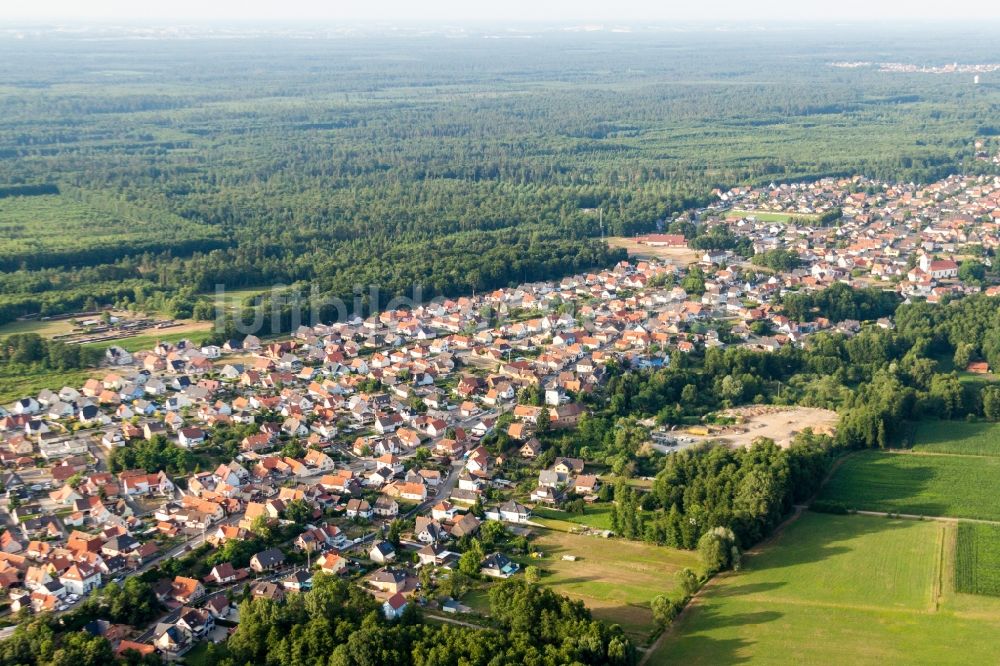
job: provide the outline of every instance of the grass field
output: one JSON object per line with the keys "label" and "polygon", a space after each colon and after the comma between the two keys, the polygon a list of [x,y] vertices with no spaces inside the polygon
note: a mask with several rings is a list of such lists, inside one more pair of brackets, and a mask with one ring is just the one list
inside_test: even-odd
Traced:
{"label": "grass field", "polygon": [[983,456],[1000,456],[1000,423],[989,423],[957,421],[926,421],[918,424],[913,437],[913,450],[934,453],[946,453]]}
{"label": "grass field", "polygon": [[1000,495],[995,491],[1000,478],[1000,458],[947,455],[928,455],[863,451],[845,459],[821,492],[820,499],[840,502],[854,509],[923,515],[1000,520]]}
{"label": "grass field", "polygon": [[256,296],[269,294],[272,289],[265,287],[257,288],[233,289],[227,289],[220,293],[212,291],[204,294],[212,301],[216,308],[222,307],[227,310],[235,310],[241,307],[246,299]]}
{"label": "grass field", "polygon": [[756,219],[763,222],[774,222],[785,223],[793,221],[815,222],[819,220],[821,216],[814,214],[791,213],[754,210],[732,209],[728,214],[739,215],[743,217],[747,217],[752,216]]}
{"label": "grass field", "polygon": [[571,531],[583,526],[603,530],[611,530],[611,506],[607,504],[599,504],[597,505],[587,505],[585,514],[577,514],[541,507],[537,507],[532,510],[532,521],[543,525],[551,529],[563,531]]}
{"label": "grass field", "polygon": [[160,332],[146,333],[127,338],[103,342],[88,343],[88,346],[103,349],[116,345],[132,352],[151,349],[159,342],[166,342],[173,343],[183,339],[189,339],[197,345],[208,334],[212,326],[211,322],[198,322],[175,328],[164,329]]}
{"label": "grass field", "polygon": [[93,193],[77,196],[63,194],[0,199],[0,259],[13,261],[34,256],[65,258],[71,260],[80,252],[99,252],[101,258],[160,247],[172,239],[209,238],[218,233],[211,226],[196,223],[168,213],[151,214],[118,200]]}
{"label": "grass field", "polygon": [[[533,547],[544,553],[544,557],[530,562],[543,571],[542,582],[561,594],[583,601],[596,618],[620,625],[639,644],[646,643],[656,627],[648,604],[655,596],[671,592],[675,586],[675,572],[687,567],[699,571],[700,567],[696,553],[660,547],[643,543],[570,534],[547,530],[541,532],[532,542]],[[577,556],[577,561],[563,561],[563,555]]]}
{"label": "grass field", "polygon": [[32,374],[6,374],[0,373],[0,405],[6,404],[23,397],[36,395],[43,389],[48,388],[54,390],[58,390],[67,385],[79,389],[85,381],[96,374],[102,374],[99,369],[83,369],[81,370],[55,371],[45,371]]}
{"label": "grass field", "polygon": [[36,333],[44,337],[51,337],[57,335],[69,333],[72,329],[73,325],[69,319],[43,321],[39,319],[29,320],[14,321],[0,326],[0,337],[14,334],[31,333]]}
{"label": "grass field", "polygon": [[747,558],[743,572],[718,579],[708,586],[651,658],[649,664],[946,664],[995,663],[1000,641],[1000,617],[993,599],[946,592],[938,605],[939,581],[949,580],[940,567],[948,532],[956,526],[928,521],[910,521],[860,516],[836,516],[806,513],[761,553]]}
{"label": "grass field", "polygon": [[965,523],[958,525],[955,566],[955,587],[958,592],[996,596],[1000,596],[1000,527],[992,525]]}

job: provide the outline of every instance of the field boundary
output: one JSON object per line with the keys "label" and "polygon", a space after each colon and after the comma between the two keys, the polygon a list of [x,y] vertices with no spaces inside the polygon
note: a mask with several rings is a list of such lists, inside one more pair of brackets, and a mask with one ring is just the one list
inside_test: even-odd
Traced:
{"label": "field boundary", "polygon": [[945,552],[947,537],[946,533],[948,528],[943,523],[938,531],[938,556],[935,563],[936,571],[934,578],[934,583],[931,594],[931,600],[932,612],[938,612],[940,609],[940,602],[942,594],[945,565]]}
{"label": "field boundary", "polygon": [[850,513],[861,515],[923,521],[932,521],[956,523],[968,523],[1000,526],[1000,521],[961,517],[914,514],[865,510],[854,510]]}
{"label": "field boundary", "polygon": [[[846,460],[854,456],[858,451],[850,451],[840,456],[834,460],[826,474],[811,497],[805,503],[795,505],[792,514],[776,527],[772,534],[744,553],[744,555],[757,555],[770,546],[780,537],[787,527],[800,518],[807,508],[813,502],[836,471]],[[703,592],[729,576],[739,573],[729,571],[719,573],[711,578],[694,593],[669,626],[663,630],[657,638],[648,648],[637,666],[644,666],[666,638],[672,635],[690,614],[690,609],[695,607],[699,602]]]}
{"label": "field boundary", "polygon": [[966,453],[956,453],[929,451],[919,451],[910,449],[896,448],[887,448],[883,449],[877,449],[883,452],[901,455],[933,457],[975,458],[996,459],[998,456],[993,455]]}

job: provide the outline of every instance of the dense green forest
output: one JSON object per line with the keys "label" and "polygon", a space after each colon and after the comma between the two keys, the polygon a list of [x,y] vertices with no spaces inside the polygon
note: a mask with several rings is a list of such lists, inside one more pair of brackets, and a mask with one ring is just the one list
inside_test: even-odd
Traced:
{"label": "dense green forest", "polygon": [[830,33],[807,31],[579,34],[544,31],[520,40],[486,39],[475,31],[458,40],[434,33],[303,38],[258,34],[242,39],[132,40],[115,33],[90,36],[42,31],[0,41],[0,282],[0,324],[20,315],[78,310],[91,296],[100,302],[154,307],[178,316],[211,316],[211,306],[199,295],[214,288],[306,283],[350,303],[354,286],[380,285],[380,302],[422,284],[425,296],[462,293],[611,264],[622,257],[599,242],[600,235],[647,232],[679,211],[708,203],[713,187],[859,173],[890,179],[929,181],[971,165],[972,139],[994,133],[1000,93],[995,85],[972,86],[964,77],[881,73],[874,68],[838,69],[828,63],[843,59],[951,62],[958,47],[966,61],[991,61],[991,37],[955,30],[926,41],[918,34]]}

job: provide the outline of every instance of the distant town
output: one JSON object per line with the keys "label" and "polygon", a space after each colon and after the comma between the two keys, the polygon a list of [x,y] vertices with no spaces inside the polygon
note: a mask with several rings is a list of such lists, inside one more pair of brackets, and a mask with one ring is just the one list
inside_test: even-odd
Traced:
{"label": "distant town", "polygon": [[[223,641],[239,622],[230,591],[246,587],[252,597],[280,598],[308,588],[314,572],[347,576],[382,601],[386,617],[396,617],[421,598],[421,567],[455,568],[469,539],[492,521],[525,536],[567,499],[599,504],[603,480],[586,459],[553,456],[535,436],[540,431],[575,428],[588,410],[587,396],[600,392],[610,362],[637,368],[661,366],[697,348],[741,346],[768,351],[805,343],[816,332],[834,329],[849,336],[861,330],[861,321],[795,320],[774,302],[789,291],[818,291],[839,283],[895,291],[903,298],[938,302],[1000,287],[983,285],[974,268],[1000,245],[1000,178],[955,176],[927,185],[892,185],[858,177],[720,191],[716,205],[690,213],[752,245],[751,259],[729,250],[692,251],[681,233],[654,233],[630,239],[646,255],[605,270],[331,324],[300,328],[282,339],[241,338],[203,347],[184,340],[133,353],[115,345],[107,350],[104,373],[83,383],[24,396],[0,411],[4,533],[0,537],[0,578],[12,612],[63,612],[108,585],[180,562],[178,573],[154,580],[155,595],[167,610],[146,628],[94,626],[117,649],[179,657],[202,641]],[[120,469],[122,461],[148,459],[175,448],[212,463],[186,475],[168,473],[169,465]],[[706,428],[652,433],[657,446],[667,453],[718,434]],[[491,579],[519,575],[519,565],[499,550],[480,554],[475,568]],[[233,553],[197,576],[191,554]],[[493,453],[479,442],[500,428],[511,447]],[[230,458],[215,440],[240,434]],[[471,610],[455,599],[438,610],[448,615]],[[752,260],[780,252],[788,268]],[[982,361],[969,363],[969,372],[989,373]],[[120,451],[157,449],[145,458]],[[412,521],[404,532],[393,534],[403,517]],[[698,275],[697,296],[684,289]],[[246,542],[259,549],[251,553],[232,545]],[[585,531],[606,537],[611,530],[593,527]]]}

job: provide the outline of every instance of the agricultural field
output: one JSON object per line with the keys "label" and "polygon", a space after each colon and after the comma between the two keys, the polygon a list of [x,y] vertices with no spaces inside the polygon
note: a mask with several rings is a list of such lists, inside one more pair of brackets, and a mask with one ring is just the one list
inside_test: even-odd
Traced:
{"label": "agricultural field", "polygon": [[983,524],[963,523],[957,526],[957,539],[955,561],[955,587],[958,592],[973,594],[1000,596],[1000,526]]}
{"label": "agricultural field", "polygon": [[[641,543],[545,530],[538,533],[531,546],[544,554],[541,559],[527,561],[542,570],[542,583],[551,587],[558,593],[583,601],[596,618],[620,625],[639,644],[646,643],[656,628],[649,605],[654,596],[671,593],[675,586],[674,573],[686,567],[701,571],[697,553]],[[562,560],[564,555],[576,556],[576,561]]]}
{"label": "agricultural field", "polygon": [[954,594],[951,585],[945,554],[948,534],[956,526],[937,522],[806,513],[761,552],[745,558],[743,572],[714,579],[649,658],[648,664],[722,664],[726,663],[797,664],[826,663],[877,664],[896,663],[919,664],[993,663],[1000,644],[1000,617],[993,599]]}
{"label": "agricultural field", "polygon": [[846,458],[823,489],[819,499],[839,502],[853,509],[932,516],[1000,520],[1000,497],[995,490],[1000,477],[1000,459],[977,456],[940,455],[863,451]]}
{"label": "agricultural field", "polygon": [[930,453],[943,453],[976,456],[1000,456],[1000,423],[992,423],[956,421],[926,421],[918,424],[913,435],[913,450]]}

